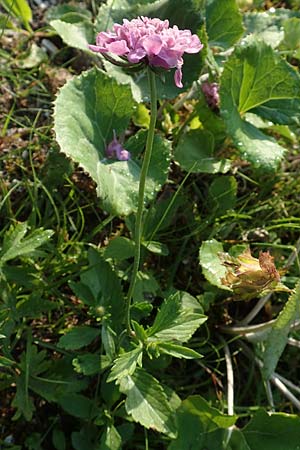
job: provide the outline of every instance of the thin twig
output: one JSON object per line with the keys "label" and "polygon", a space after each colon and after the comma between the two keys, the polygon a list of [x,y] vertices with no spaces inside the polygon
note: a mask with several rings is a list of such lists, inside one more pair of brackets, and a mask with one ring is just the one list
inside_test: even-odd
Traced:
{"label": "thin twig", "polygon": [[[232,361],[230,350],[228,345],[222,336],[218,336],[223,344],[225,357],[227,377],[227,411],[229,416],[234,416],[234,377]],[[234,425],[226,429],[226,435],[224,439],[224,447],[226,448],[229,443],[232,433],[235,428]]]}
{"label": "thin twig", "polygon": [[251,311],[248,314],[240,323],[240,325],[248,325],[256,316],[265,305],[271,297],[272,293],[268,293],[268,294],[261,298]]}
{"label": "thin twig", "polygon": [[287,343],[288,344],[295,347],[300,348],[300,341],[296,339],[292,338],[288,338]]}
{"label": "thin twig", "polygon": [[[218,329],[224,333],[237,336],[238,335],[245,338],[250,341],[261,340],[265,337],[265,333],[271,329],[276,321],[274,318],[273,320],[266,322],[254,325],[242,326],[219,326]],[[290,331],[294,331],[300,328],[300,320],[298,319],[292,323],[290,327]],[[294,339],[288,338],[288,343],[295,346],[300,347],[300,342]]]}
{"label": "thin twig", "polygon": [[281,381],[288,387],[297,393],[300,394],[300,387],[296,385],[292,382],[281,375],[275,372],[275,374],[280,381]]}
{"label": "thin twig", "polygon": [[275,410],[275,408],[273,396],[270,382],[269,380],[265,380],[264,383],[264,385],[266,393],[271,410],[273,413]]}
{"label": "thin twig", "polygon": [[297,258],[300,251],[300,239],[299,237],[296,243],[295,247],[288,259],[285,266],[285,269],[289,268],[294,262],[296,258]]}
{"label": "thin twig", "polygon": [[270,321],[254,325],[242,326],[219,326],[218,329],[227,334],[238,335],[244,336],[248,334],[253,333],[264,331],[264,330],[272,328],[273,324],[275,323],[275,319]]}
{"label": "thin twig", "polygon": [[271,381],[280,391],[299,411],[300,409],[300,402],[290,391],[287,387],[274,373],[270,378]]}
{"label": "thin twig", "polygon": [[227,405],[228,415],[232,416],[233,414],[234,416],[234,378],[232,361],[230,352],[228,344],[226,342],[222,336],[220,336],[220,340],[221,340],[224,346],[225,360],[226,364],[227,378]]}
{"label": "thin twig", "polygon": [[[286,383],[285,385],[283,381],[284,377],[279,376],[275,371],[270,377],[270,381],[274,384],[287,399],[300,411],[300,402],[292,393],[288,388]],[[250,358],[255,361],[255,362],[261,370],[263,367],[263,362],[257,357],[254,354],[251,350],[245,343],[241,341],[240,343],[243,349],[248,356]],[[294,384],[293,387],[297,387]]]}

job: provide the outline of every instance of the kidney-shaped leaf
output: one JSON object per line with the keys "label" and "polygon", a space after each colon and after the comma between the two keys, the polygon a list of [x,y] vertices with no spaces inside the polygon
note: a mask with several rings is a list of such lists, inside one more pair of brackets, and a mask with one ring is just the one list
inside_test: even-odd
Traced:
{"label": "kidney-shaped leaf", "polygon": [[[227,129],[245,159],[249,160],[254,166],[267,170],[275,170],[284,154],[284,149],[273,140],[249,123],[242,119],[243,114],[252,110],[259,114],[259,108],[273,101],[279,101],[282,106],[293,101],[293,107],[291,114],[295,115],[295,103],[300,102],[300,78],[296,71],[278,55],[274,53],[273,49],[263,42],[249,39],[241,44],[232,54],[225,65],[221,80],[220,98],[221,102],[221,113],[226,123]],[[264,118],[267,118],[267,113],[264,109]],[[270,116],[274,121],[274,111]]]}
{"label": "kidney-shaped leaf", "polygon": [[178,438],[169,446],[169,450],[195,450],[218,449],[223,449],[223,442],[228,428],[234,424],[236,420],[236,416],[228,416],[224,415],[207,403],[205,399],[197,395],[191,396],[184,400],[177,411],[178,431]]}
{"label": "kidney-shaped leaf", "polygon": [[300,436],[300,418],[295,415],[290,415],[281,413],[273,414],[269,414],[262,410],[258,411],[250,422],[242,431],[249,447],[252,450],[296,450],[299,448]]}
{"label": "kidney-shaped leaf", "polygon": [[216,173],[218,172],[225,173],[231,168],[230,161],[225,159],[218,159],[213,155],[214,145],[214,137],[211,132],[204,130],[193,130],[182,135],[175,150],[175,158],[179,163],[182,168],[193,173]]}
{"label": "kidney-shaped leaf", "polygon": [[224,0],[220,2],[219,0],[208,0],[206,8],[206,23],[209,40],[210,45],[225,48],[232,46],[241,36],[244,30],[242,24],[242,16],[239,11],[235,0]]}
{"label": "kidney-shaped leaf", "polygon": [[[56,137],[62,151],[80,165],[93,179],[97,184],[97,191],[102,200],[104,208],[116,215],[127,215],[136,209],[141,160],[115,161],[105,159],[105,147],[112,140],[114,129],[117,135],[125,132],[134,109],[134,103],[129,86],[118,83],[100,70],[93,69],[69,81],[61,90],[55,102],[55,127]],[[152,158],[150,163],[149,176],[146,185],[146,199],[150,200],[166,179],[169,162],[166,156],[170,149],[170,144],[160,137],[156,137],[154,142]],[[159,159],[160,164],[156,164]]]}

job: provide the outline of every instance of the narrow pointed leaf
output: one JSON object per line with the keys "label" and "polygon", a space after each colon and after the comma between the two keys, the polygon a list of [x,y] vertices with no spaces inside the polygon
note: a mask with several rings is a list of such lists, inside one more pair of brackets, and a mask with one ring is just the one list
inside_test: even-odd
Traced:
{"label": "narrow pointed leaf", "polygon": [[286,345],[291,324],[296,320],[300,318],[300,283],[299,281],[294,291],[290,296],[287,302],[278,316],[264,344],[263,359],[264,366],[263,367],[263,373],[265,378],[268,379],[274,371],[277,365],[279,359]]}
{"label": "narrow pointed leaf", "polygon": [[112,369],[107,379],[108,383],[116,379],[118,384],[122,378],[129,375],[133,374],[136,368],[137,364],[141,365],[142,357],[142,347],[137,347],[137,348],[129,352],[124,353],[119,356],[115,361]]}
{"label": "narrow pointed leaf", "polygon": [[201,358],[202,356],[201,354],[190,348],[168,342],[158,342],[156,347],[159,352],[171,355],[172,356],[178,358],[190,359]]}

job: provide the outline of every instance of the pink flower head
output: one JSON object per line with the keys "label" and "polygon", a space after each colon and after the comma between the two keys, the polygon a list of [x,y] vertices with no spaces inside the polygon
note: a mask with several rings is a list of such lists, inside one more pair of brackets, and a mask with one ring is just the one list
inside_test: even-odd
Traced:
{"label": "pink flower head", "polygon": [[129,160],[131,156],[130,152],[123,148],[121,144],[119,142],[116,137],[115,130],[114,133],[114,138],[106,148],[106,154],[107,158],[111,159],[115,158],[120,161],[125,161]]}
{"label": "pink flower head", "polygon": [[148,18],[143,16],[130,21],[126,19],[123,20],[123,24],[114,24],[113,28],[113,32],[100,32],[96,38],[96,45],[88,45],[91,51],[103,53],[112,53],[127,59],[129,63],[136,64],[142,62],[148,63],[150,66],[159,67],[166,69],[176,68],[174,79],[177,87],[182,87],[182,71],[183,59],[182,57],[184,53],[198,53],[203,47],[197,35],[192,35],[190,30],[179,30],[177,26],[169,27],[169,21],[156,18]]}
{"label": "pink flower head", "polygon": [[201,85],[202,90],[204,94],[208,105],[213,109],[218,108],[220,99],[219,98],[219,87],[217,83],[212,83],[206,82]]}

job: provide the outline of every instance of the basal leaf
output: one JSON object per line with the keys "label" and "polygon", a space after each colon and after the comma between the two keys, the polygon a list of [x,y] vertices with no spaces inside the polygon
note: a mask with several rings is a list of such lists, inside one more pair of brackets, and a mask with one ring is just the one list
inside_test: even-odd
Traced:
{"label": "basal leaf", "polygon": [[[105,148],[113,138],[113,129],[117,135],[126,130],[134,105],[130,90],[127,86],[118,84],[102,72],[96,69],[92,69],[78,77],[72,79],[62,88],[55,102],[55,130],[57,140],[63,152],[81,165],[98,184],[98,189],[102,190],[100,194],[104,200],[109,194],[110,189],[116,189],[115,183],[116,175],[112,174],[109,178],[113,165],[117,164],[120,172],[120,167],[124,170],[128,169],[128,163],[119,161],[114,163],[105,160]],[[113,210],[115,205],[108,205]],[[122,185],[118,186],[122,193]],[[127,211],[128,205],[123,208]]]}
{"label": "basal leaf", "polygon": [[268,379],[273,373],[280,357],[286,345],[291,324],[296,320],[300,318],[300,283],[299,281],[294,291],[290,296],[287,302],[278,316],[264,344],[263,357],[263,361],[264,365],[262,370],[265,378]]}
{"label": "basal leaf", "polygon": [[275,170],[283,156],[285,150],[272,139],[265,135],[255,127],[242,119],[243,114],[262,106],[271,101],[280,100],[282,104],[286,101],[300,102],[300,78],[296,71],[268,46],[263,42],[250,39],[244,42],[232,54],[225,65],[221,80],[220,98],[221,102],[221,113],[224,119],[229,133],[245,159],[249,160],[255,167],[267,170]]}
{"label": "basal leaf", "polygon": [[[288,99],[295,99],[299,97],[300,89],[300,78],[295,69],[274,52],[273,49],[260,41],[250,40],[239,47],[236,50],[226,64],[224,69],[226,72],[222,78],[222,83],[228,83],[228,79],[236,81],[231,87],[231,96],[240,113],[242,114],[250,110],[271,100]],[[223,98],[223,106],[226,107],[226,102]]]}
{"label": "basal leaf", "polygon": [[183,134],[179,140],[174,153],[174,156],[182,168],[193,173],[216,173],[218,172],[225,173],[231,168],[230,161],[225,159],[218,159],[213,155],[214,145],[214,137],[211,132],[204,130],[194,130]]}
{"label": "basal leaf", "polygon": [[94,401],[80,394],[71,393],[62,395],[59,399],[58,402],[65,411],[69,414],[76,417],[84,419],[90,419],[94,413],[95,405]]}
{"label": "basal leaf", "polygon": [[19,223],[15,226],[11,226],[9,230],[5,233],[2,249],[0,253],[0,265],[1,265],[12,259],[17,258],[24,256],[34,256],[36,253],[36,249],[48,241],[55,231],[51,230],[36,229],[30,233],[26,236],[29,228],[26,222],[22,222],[24,223]]}
{"label": "basal leaf", "polygon": [[16,393],[11,404],[13,408],[16,408],[16,412],[12,418],[12,420],[17,420],[23,415],[27,421],[31,421],[35,408],[33,400],[28,392],[28,387],[26,384],[26,378],[25,374],[20,374],[16,379]]}
{"label": "basal leaf", "polygon": [[282,45],[285,49],[293,51],[292,52],[292,56],[295,58],[300,59],[300,18],[298,18],[294,17],[289,19],[284,22],[284,39]]}
{"label": "basal leaf", "polygon": [[233,429],[229,431],[231,431],[230,436],[230,440],[228,444],[228,447],[226,447],[226,450],[252,450],[248,445],[242,431],[236,428]]}
{"label": "basal leaf", "polygon": [[92,69],[66,83],[61,90],[55,102],[55,123],[54,127],[57,139],[62,151],[78,163],[97,181],[97,168],[99,164],[105,157],[105,147],[113,139],[113,129],[118,135],[126,129],[133,111],[134,103],[128,86],[118,84],[106,74],[97,69]]}
{"label": "basal leaf", "polygon": [[59,20],[64,18],[64,16],[68,16],[70,13],[74,13],[78,15],[80,15],[84,18],[92,20],[92,16],[91,12],[87,8],[82,6],[82,7],[76,4],[69,4],[63,3],[61,4],[57,4],[46,11],[46,17],[47,21],[55,20]]}
{"label": "basal leaf", "polygon": [[250,162],[254,168],[267,171],[273,171],[278,168],[281,161],[286,151],[281,145],[277,144],[274,139],[266,135],[253,125],[243,120],[238,116],[235,117],[228,128],[229,132],[233,138],[235,143],[241,154],[242,158]]}
{"label": "basal leaf", "polygon": [[120,380],[126,376],[133,374],[136,369],[137,364],[141,365],[142,361],[142,347],[138,347],[133,350],[122,354],[116,359],[109,375],[107,379],[108,383],[114,380],[117,380],[117,383],[120,383]]}
{"label": "basal leaf", "polygon": [[254,416],[250,422],[242,431],[250,450],[297,450],[300,440],[300,418],[296,415],[280,413],[268,413],[260,409]]}
{"label": "basal leaf", "polygon": [[87,326],[76,326],[69,331],[59,339],[58,347],[63,348],[69,350],[76,350],[81,348],[91,343],[94,339],[100,335],[100,327],[99,329]]}
{"label": "basal leaf", "polygon": [[85,300],[87,304],[91,304],[87,300],[91,298],[86,296],[91,293],[94,299],[93,304],[94,307],[103,307],[104,309],[103,313],[106,317],[113,329],[117,329],[120,325],[123,319],[124,302],[120,279],[110,265],[96,249],[90,248],[88,252],[89,268],[84,270],[80,275],[80,282],[87,287]]}
{"label": "basal leaf", "polygon": [[110,364],[110,359],[104,355],[101,355],[97,353],[84,353],[86,354],[79,355],[73,359],[72,364],[76,372],[84,375],[89,376],[97,374],[103,372]]}
{"label": "basal leaf", "polygon": [[217,46],[226,49],[232,46],[242,35],[244,31],[242,23],[242,16],[239,11],[237,5],[236,0],[222,0],[221,2],[218,0],[208,0],[206,8],[206,26],[209,39],[209,44],[212,46]]}
{"label": "basal leaf", "polygon": [[201,246],[199,255],[200,263],[204,277],[212,284],[222,289],[228,290],[228,288],[222,284],[221,280],[225,277],[227,272],[225,266],[221,262],[219,255],[219,253],[223,252],[223,248],[222,244],[214,239],[210,240],[204,241]]}
{"label": "basal leaf", "polygon": [[127,413],[132,415],[134,421],[138,422],[145,427],[166,434],[171,437],[175,437],[176,433],[176,428],[174,418],[175,414],[170,405],[167,396],[159,382],[151,375],[142,369],[137,368],[133,375],[122,378],[120,385],[121,392],[127,395],[125,406]]}
{"label": "basal leaf", "polygon": [[209,197],[212,208],[212,211],[217,217],[227,212],[226,211],[234,208],[236,203],[237,188],[237,184],[236,179],[232,176],[219,176],[214,179],[209,188]]}
{"label": "basal leaf", "polygon": [[178,292],[164,301],[155,319],[152,327],[147,332],[149,342],[155,340],[176,342],[187,342],[200,325],[206,321],[207,317],[202,314],[202,309],[199,303],[191,296],[185,296],[185,293]]}
{"label": "basal leaf", "polygon": [[203,126],[204,130],[209,132],[213,134],[214,140],[214,148],[215,150],[219,148],[226,138],[226,134],[225,125],[223,118],[218,114],[211,109],[207,104],[203,93],[201,89],[198,90],[199,101],[196,104],[194,109],[197,114],[199,120]]}
{"label": "basal leaf", "polygon": [[263,105],[253,109],[252,112],[262,117],[262,118],[277,124],[286,125],[299,125],[300,121],[300,101],[296,98],[297,99],[281,100],[271,100],[267,102]]}
{"label": "basal leaf", "polygon": [[154,297],[160,287],[154,276],[151,272],[141,272],[140,270],[137,274],[137,278],[135,287],[133,295],[134,305],[137,303],[143,302],[148,299]]}
{"label": "basal leaf", "polygon": [[195,450],[218,449],[224,449],[223,441],[229,427],[233,425],[236,420],[236,416],[228,416],[224,415],[214,408],[209,405],[201,396],[191,396],[184,400],[177,411],[178,435],[175,441],[172,442],[168,448],[170,450]]}
{"label": "basal leaf", "polygon": [[99,450],[120,450],[121,448],[122,440],[120,435],[117,430],[113,425],[108,425],[110,426],[107,426],[101,438]]}
{"label": "basal leaf", "polygon": [[156,241],[143,241],[142,244],[147,250],[155,254],[166,256],[169,254],[169,250],[167,246],[166,245]]}
{"label": "basal leaf", "polygon": [[243,15],[244,23],[247,33],[253,34],[258,38],[274,48],[278,47],[282,41],[284,37],[284,23],[287,19],[300,16],[299,12],[291,9],[277,8],[273,11],[270,7],[270,10],[261,12],[245,12]]}
{"label": "basal leaf", "polygon": [[[103,72],[93,69],[69,81],[61,90],[55,102],[55,129],[57,140],[63,152],[81,165],[83,169],[87,171],[97,184],[97,191],[102,200],[105,209],[117,215],[127,215],[136,210],[137,205],[138,189],[141,167],[141,155],[143,147],[139,147],[139,156],[126,161],[115,161],[106,159],[105,149],[112,139],[114,130],[119,135],[125,132],[134,108],[134,104],[129,87],[118,83]],[[166,179],[169,165],[170,142],[157,135],[154,140],[153,151],[146,186],[146,200],[151,201]],[[144,140],[136,136],[142,146]],[[124,146],[130,151],[130,144]],[[66,114],[67,109],[70,113]]]}
{"label": "basal leaf", "polygon": [[88,45],[93,43],[95,38],[95,31],[93,25],[90,20],[81,15],[77,13],[71,13],[63,15],[61,19],[51,20],[50,24],[55,30],[57,33],[67,45],[80,49],[80,50],[89,51]]}
{"label": "basal leaf", "polygon": [[109,259],[110,258],[115,259],[118,261],[122,261],[122,260],[130,258],[134,256],[134,250],[135,246],[134,241],[122,236],[117,236],[109,242],[108,246],[105,248],[104,255],[105,259]]}

